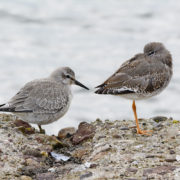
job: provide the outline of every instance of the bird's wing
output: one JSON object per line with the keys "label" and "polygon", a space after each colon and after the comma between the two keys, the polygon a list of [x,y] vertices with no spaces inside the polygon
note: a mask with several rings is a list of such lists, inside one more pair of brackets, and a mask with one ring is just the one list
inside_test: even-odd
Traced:
{"label": "bird's wing", "polygon": [[122,66],[110,77],[102,84],[96,88],[100,88],[94,93],[101,94],[123,94],[134,93],[138,93],[140,90],[145,92],[149,90],[149,91],[153,91],[156,87],[156,89],[160,88],[168,77],[166,72],[166,68],[164,68],[164,64],[162,62],[156,61],[151,61],[147,56],[145,60],[144,58],[145,58],[143,54],[139,54],[122,64]]}
{"label": "bird's wing", "polygon": [[54,82],[46,80],[40,82],[38,81],[33,81],[29,83],[28,83],[7,103],[9,104],[9,108],[13,109],[14,107],[14,112],[28,112],[47,113],[55,113],[62,109],[67,103],[69,97],[67,96],[66,95],[64,91],[62,91],[60,85],[55,82]]}

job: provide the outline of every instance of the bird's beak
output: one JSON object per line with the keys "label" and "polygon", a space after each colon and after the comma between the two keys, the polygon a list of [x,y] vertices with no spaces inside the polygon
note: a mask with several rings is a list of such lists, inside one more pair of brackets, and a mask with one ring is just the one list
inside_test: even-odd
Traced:
{"label": "bird's beak", "polygon": [[75,84],[85,89],[89,90],[89,88],[88,88],[78,81],[76,79],[72,78],[71,79],[73,80],[74,84]]}

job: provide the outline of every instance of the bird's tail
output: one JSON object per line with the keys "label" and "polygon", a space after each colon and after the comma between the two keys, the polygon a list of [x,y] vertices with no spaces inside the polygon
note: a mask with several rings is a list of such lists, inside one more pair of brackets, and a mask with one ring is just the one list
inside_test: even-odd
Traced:
{"label": "bird's tail", "polygon": [[[0,107],[0,111],[5,112],[12,112],[13,108],[12,108],[5,106],[7,104],[1,104]],[[3,108],[3,106],[4,106],[4,107]]]}
{"label": "bird's tail", "polygon": [[4,106],[6,104],[0,104],[0,107]]}
{"label": "bird's tail", "polygon": [[6,106],[6,104],[1,104],[0,107],[0,112],[9,112],[20,113],[24,113],[33,112],[33,110],[24,109],[20,110],[15,110],[17,109],[13,106],[11,107],[12,106],[7,107],[9,106]]}

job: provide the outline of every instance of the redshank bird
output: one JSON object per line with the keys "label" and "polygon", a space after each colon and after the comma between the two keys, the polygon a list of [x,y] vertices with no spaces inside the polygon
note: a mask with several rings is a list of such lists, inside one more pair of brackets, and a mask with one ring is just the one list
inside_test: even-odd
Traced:
{"label": "redshank bird", "polygon": [[75,74],[73,70],[68,67],[62,67],[54,71],[49,77],[42,79],[34,80],[28,83],[22,88],[21,88],[19,92],[6,103],[0,105],[0,111],[6,112],[10,112],[16,115],[25,122],[37,124],[39,126],[40,132],[43,132],[41,125],[52,123],[60,118],[68,111],[72,97],[70,85],[75,84],[84,88],[88,90],[88,88],[75,79]]}
{"label": "redshank bird", "polygon": [[122,64],[119,69],[102,84],[96,87],[98,90],[94,93],[100,94],[104,94],[117,95],[133,100],[132,107],[134,114],[137,129],[137,133],[140,134],[149,135],[147,131],[140,129],[137,115],[136,110],[135,100],[144,99],[149,98],[158,94],[165,88],[166,88],[170,81],[172,76],[172,58],[170,53],[161,42],[153,42],[145,45],[143,53],[136,54],[134,57],[127,61]]}

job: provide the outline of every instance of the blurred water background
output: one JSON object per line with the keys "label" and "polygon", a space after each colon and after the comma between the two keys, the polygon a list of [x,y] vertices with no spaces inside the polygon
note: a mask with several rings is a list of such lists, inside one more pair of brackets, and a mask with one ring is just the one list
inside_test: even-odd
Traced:
{"label": "blurred water background", "polygon": [[134,119],[133,113],[131,107],[132,102],[126,99],[110,96],[102,96],[93,94],[93,88],[101,83],[113,73],[124,61],[129,59],[135,54],[142,51],[145,44],[152,41],[158,41],[163,42],[173,55],[174,65],[174,73],[173,78],[167,89],[159,95],[148,100],[137,101],[137,109],[139,117],[148,118],[159,115],[180,119],[180,13],[180,0],[67,0],[0,0],[0,103],[7,102],[25,83],[34,79],[48,76],[55,68],[62,66],[69,66],[75,71],[78,80],[91,88],[90,93],[78,87],[73,87],[73,91],[74,97],[69,111],[62,119],[49,125],[43,126],[46,130],[48,134],[56,134],[60,128],[71,126],[77,126],[81,120],[89,122],[97,118],[115,120]]}

